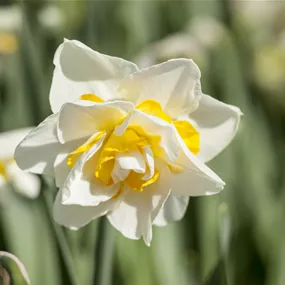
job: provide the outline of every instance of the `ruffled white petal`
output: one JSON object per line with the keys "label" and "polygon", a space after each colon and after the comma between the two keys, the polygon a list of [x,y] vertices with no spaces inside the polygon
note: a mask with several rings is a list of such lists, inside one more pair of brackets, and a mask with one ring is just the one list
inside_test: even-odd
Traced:
{"label": "ruffled white petal", "polygon": [[119,183],[117,182],[123,181],[127,178],[130,172],[130,170],[126,169],[122,169],[119,164],[117,159],[115,162],[113,170],[111,176],[113,180],[114,183]]}
{"label": "ruffled white petal", "polygon": [[181,148],[176,163],[183,167],[183,171],[173,174],[171,184],[171,188],[173,195],[178,196],[195,196],[216,194],[222,190],[225,184],[217,174],[216,174],[196,157],[187,147],[177,132],[177,140]]}
{"label": "ruffled white petal", "polygon": [[33,128],[22,128],[24,129],[19,129],[6,132],[0,134],[0,160],[4,160],[3,161],[12,159],[14,156],[14,152],[18,144],[24,139]]}
{"label": "ruffled white petal", "polygon": [[165,226],[169,224],[170,223],[181,220],[184,216],[186,212],[189,202],[189,197],[185,196],[177,196],[169,195],[169,196],[165,203],[163,208],[162,208],[157,216],[154,221],[154,225],[159,226]]}
{"label": "ruffled white petal", "polygon": [[151,99],[159,102],[165,112],[174,118],[180,115],[189,113],[197,108],[199,100],[202,94],[201,92],[200,79],[200,71],[197,65],[190,59],[174,59],[166,62],[143,69],[127,77],[126,79],[122,81],[118,90],[124,98],[137,104],[145,100]]}
{"label": "ruffled white petal", "polygon": [[170,192],[169,182],[170,174],[167,167],[162,165],[159,167],[160,173],[160,178],[153,184],[144,188],[143,192],[139,193],[133,190],[125,189],[124,193],[119,196],[120,203],[113,211],[108,214],[108,218],[111,224],[126,237],[132,239],[138,239],[142,236],[146,244],[149,246],[152,238],[152,224],[158,213],[163,206]]}
{"label": "ruffled white petal", "polygon": [[143,180],[148,180],[152,178],[154,174],[155,171],[154,166],[154,158],[153,153],[150,147],[148,146],[147,146],[142,149],[142,153],[144,157],[147,167],[146,172],[145,170],[145,174],[142,179]]}
{"label": "ruffled white petal", "polygon": [[118,190],[120,185],[112,185],[107,187],[103,183],[96,179],[94,174],[95,170],[94,166],[96,164],[98,157],[97,151],[99,150],[103,143],[105,137],[104,136],[93,145],[91,149],[85,152],[76,163],[70,172],[62,188],[62,204],[69,205],[95,206],[112,198],[116,194]]}
{"label": "ruffled white petal", "polygon": [[53,174],[53,166],[55,159],[57,155],[60,151],[62,147],[58,140],[56,131],[56,127],[59,115],[55,114],[50,116],[34,129],[28,135],[17,147],[15,151],[15,159],[18,165],[22,170],[26,170],[32,172],[42,174]]}
{"label": "ruffled white petal", "polygon": [[58,125],[58,138],[62,143],[82,138],[86,138],[90,136],[99,131],[106,131],[111,128],[113,128],[115,124],[122,121],[133,108],[133,104],[129,102],[117,101],[102,103],[96,103],[89,101],[83,100],[79,100],[72,103],[67,103],[62,106],[59,116]]}
{"label": "ruffled white petal", "polygon": [[139,151],[135,150],[137,151],[128,151],[130,152],[120,154],[120,153],[116,155],[116,159],[121,169],[126,170],[132,170],[138,173],[144,173],[146,169],[146,165],[144,159],[142,155]]}
{"label": "ruffled white petal", "polygon": [[40,192],[41,185],[39,177],[33,174],[27,173],[23,171],[17,166],[15,162],[12,162],[7,165],[6,169],[8,178],[15,190],[21,194],[31,199],[34,199],[38,197]]}
{"label": "ruffled white petal", "polygon": [[60,153],[58,153],[54,162],[54,173],[56,186],[60,188],[63,186],[71,170],[67,163],[69,153],[70,153],[85,142],[85,138],[81,140],[72,142],[65,144]]}
{"label": "ruffled white petal", "polygon": [[177,144],[175,131],[171,125],[165,121],[161,119],[147,114],[137,110],[134,110],[131,118],[129,121],[129,125],[136,125],[142,128],[148,135],[157,136],[161,136],[160,146],[163,152],[166,159],[172,162],[176,161],[178,154],[179,147]]}
{"label": "ruffled white petal", "polygon": [[239,108],[234,106],[223,103],[207,95],[203,95],[200,101],[198,109],[190,115],[190,118],[194,123],[198,130],[200,134],[200,151],[197,157],[204,162],[208,162],[216,156],[231,142],[237,131],[242,113]]}
{"label": "ruffled white petal", "polygon": [[69,205],[64,205],[61,203],[62,197],[62,193],[59,189],[54,205],[53,210],[53,217],[55,221],[59,224],[74,230],[84,226],[93,220],[97,218],[106,214],[115,207],[117,200],[110,200],[106,202],[101,203],[97,206],[91,206]]}
{"label": "ruffled white petal", "polygon": [[59,47],[56,52],[54,58],[54,63],[55,67],[50,94],[50,102],[52,110],[54,113],[58,112],[64,103],[74,101],[84,94],[94,93],[103,99],[106,100],[117,98],[115,90],[119,80],[138,70],[136,65],[128,61],[122,59],[101,54],[95,51],[78,41],[72,40],[65,40]]}

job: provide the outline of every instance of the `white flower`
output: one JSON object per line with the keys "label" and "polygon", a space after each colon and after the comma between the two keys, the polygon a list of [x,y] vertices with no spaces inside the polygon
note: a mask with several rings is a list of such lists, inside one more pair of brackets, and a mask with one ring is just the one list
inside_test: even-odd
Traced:
{"label": "white flower", "polygon": [[11,5],[9,6],[5,6],[0,8],[0,31],[13,32],[21,29],[23,22],[23,16],[22,11],[20,6],[16,5]]}
{"label": "white flower", "polygon": [[47,30],[51,32],[56,32],[61,31],[63,27],[65,22],[64,15],[61,9],[56,5],[52,4],[48,4],[43,8],[40,11],[38,15],[38,19],[40,24]]}
{"label": "white flower", "polygon": [[200,72],[194,61],[187,59],[170,60],[164,63],[140,70],[131,62],[98,53],[78,41],[65,40],[56,52],[54,59],[55,69],[50,94],[50,102],[53,113],[26,137],[17,148],[15,154],[16,161],[21,168],[36,173],[55,175],[56,185],[60,188],[54,206],[54,219],[60,224],[76,230],[99,216],[106,215],[111,224],[125,236],[132,239],[139,239],[142,235],[145,242],[149,245],[152,237],[152,224],[165,224],[170,221],[179,219],[183,216],[190,196],[215,194],[224,188],[224,182],[203,163],[211,159],[224,149],[236,133],[241,113],[238,108],[222,103],[202,93],[200,86]]}
{"label": "white flower", "polygon": [[21,194],[29,198],[33,199],[38,197],[40,189],[40,181],[37,176],[23,171],[19,168],[14,160],[14,151],[16,147],[19,143],[33,128],[24,128],[20,129],[11,131],[0,134],[0,189],[4,188],[7,183],[11,183],[15,190]]}

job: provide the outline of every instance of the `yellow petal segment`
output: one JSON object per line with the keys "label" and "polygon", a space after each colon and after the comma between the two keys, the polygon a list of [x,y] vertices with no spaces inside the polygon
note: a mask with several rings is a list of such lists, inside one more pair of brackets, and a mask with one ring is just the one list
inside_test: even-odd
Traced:
{"label": "yellow petal segment", "polygon": [[172,120],[171,116],[170,116],[163,111],[161,106],[157,101],[153,100],[144,100],[146,101],[142,101],[138,106],[137,104],[136,109],[141,111],[145,113],[150,115],[155,116],[164,120],[170,123],[172,122]]}
{"label": "yellow petal segment", "polygon": [[154,183],[158,179],[159,175],[159,171],[157,170],[155,170],[153,177],[148,180],[143,180],[144,172],[143,174],[139,173],[134,172],[136,171],[131,171],[127,178],[126,177],[125,183],[132,189],[138,192],[142,192],[144,187],[146,187]]}
{"label": "yellow petal segment", "polygon": [[94,94],[84,94],[80,96],[79,99],[82,100],[86,100],[98,103],[101,103],[105,101],[96,95]]}
{"label": "yellow petal segment", "polygon": [[83,153],[90,149],[105,133],[104,131],[97,133],[89,138],[85,143],[80,146],[75,150],[68,155],[67,162],[68,166],[72,168]]}
{"label": "yellow petal segment", "polygon": [[168,166],[171,172],[175,174],[177,174],[183,172],[184,168],[181,166],[177,164],[172,164],[168,163]]}
{"label": "yellow petal segment", "polygon": [[194,128],[190,122],[183,120],[177,120],[179,121],[174,121],[173,123],[176,128],[176,129],[188,148],[192,153],[197,154],[200,150],[200,136],[198,131]]}

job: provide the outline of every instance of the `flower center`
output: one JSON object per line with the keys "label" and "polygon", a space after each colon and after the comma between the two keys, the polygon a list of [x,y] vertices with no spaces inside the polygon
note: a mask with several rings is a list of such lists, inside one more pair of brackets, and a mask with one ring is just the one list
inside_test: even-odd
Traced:
{"label": "flower center", "polygon": [[122,160],[126,157],[135,156],[135,159],[140,159],[144,169],[125,169],[126,176],[123,182],[128,185],[132,189],[141,192],[143,188],[155,182],[159,176],[159,171],[155,170],[152,176],[148,179],[145,178],[145,172],[149,170],[146,162],[143,157],[144,150],[146,147],[150,147],[155,157],[158,156],[161,150],[159,145],[160,141],[160,136],[152,136],[144,132],[144,130],[139,126],[129,126],[122,136],[116,136],[113,132],[103,147],[98,160],[95,173],[95,177],[102,181],[106,185],[112,185],[114,182],[114,175],[117,175],[113,172],[116,163],[120,163],[120,159]]}
{"label": "flower center", "polygon": [[[115,124],[111,129],[100,131],[92,136],[82,145],[68,155],[67,164],[72,168],[83,153],[87,151],[106,134],[106,137],[96,160],[96,165],[93,165],[94,169],[94,176],[107,186],[117,183],[128,186],[129,188],[139,192],[143,191],[144,187],[151,185],[159,178],[159,171],[156,169],[151,169],[146,159],[145,154],[146,149],[150,149],[154,158],[159,157],[162,151],[160,144],[160,136],[147,134],[139,125],[130,125],[121,136],[117,136],[113,131],[116,126]],[[179,120],[173,121],[171,117],[163,111],[159,103],[154,100],[145,100],[136,106],[137,110],[164,120],[171,124],[172,123],[190,151],[196,154],[199,152],[199,134],[189,121],[183,120]],[[87,100],[99,103],[105,102],[102,99],[94,94],[85,94],[80,97],[81,100]],[[169,165],[170,170],[175,173],[183,171],[183,168],[174,164]],[[115,196],[117,196],[122,192],[122,187]]]}

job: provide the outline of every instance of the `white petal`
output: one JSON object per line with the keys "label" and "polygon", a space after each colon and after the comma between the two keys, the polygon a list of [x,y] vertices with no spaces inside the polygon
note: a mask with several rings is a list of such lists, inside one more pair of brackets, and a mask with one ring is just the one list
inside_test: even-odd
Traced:
{"label": "white petal", "polygon": [[15,159],[18,165],[22,170],[26,170],[32,172],[42,174],[53,174],[53,166],[55,159],[57,155],[60,151],[62,147],[58,140],[56,132],[56,127],[59,115],[55,114],[50,116],[32,131],[28,135],[17,147],[15,151]]}
{"label": "white petal", "polygon": [[142,155],[139,151],[128,151],[130,152],[120,154],[120,153],[116,155],[116,160],[118,163],[121,169],[126,170],[132,170],[138,173],[144,173],[146,169],[146,165],[144,159]]}
{"label": "white petal", "polygon": [[24,129],[19,129],[6,132],[0,134],[0,160],[9,160],[13,158],[14,156],[14,152],[16,147],[33,128],[22,128]]}
{"label": "white petal", "polygon": [[223,188],[225,184],[217,174],[216,174],[196,157],[187,147],[177,132],[177,139],[180,146],[181,147],[178,159],[177,159],[176,163],[184,168],[182,172],[173,174],[171,184],[171,188],[173,195],[180,196],[192,196],[209,195],[214,194],[220,192]]}
{"label": "white petal", "polygon": [[133,109],[132,103],[120,101],[116,101],[103,103],[96,103],[89,101],[84,100],[80,100],[72,103],[67,103],[62,106],[59,116],[58,125],[58,136],[61,142],[65,142],[90,136],[99,131],[105,130],[114,126],[115,125],[127,116],[129,111]]}
{"label": "white petal", "polygon": [[15,190],[19,192],[21,194],[31,199],[34,199],[38,197],[40,192],[41,185],[39,177],[33,174],[27,173],[23,171],[17,166],[15,162],[11,162],[7,167],[7,174]]}
{"label": "white petal", "polygon": [[106,187],[102,182],[95,178],[95,168],[98,156],[97,152],[102,145],[105,137],[103,136],[100,140],[93,145],[91,149],[85,152],[76,163],[68,175],[62,188],[62,192],[63,198],[62,203],[66,205],[96,206],[100,203],[104,202],[112,198],[117,192],[120,185],[119,184]]}
{"label": "white petal", "polygon": [[160,167],[160,177],[155,183],[146,188],[141,192],[139,193],[133,190],[127,189],[117,198],[121,200],[119,205],[114,210],[108,214],[108,218],[111,224],[126,237],[132,239],[139,239],[142,235],[145,242],[149,247],[152,237],[152,224],[159,211],[163,206],[170,192],[169,183],[169,179],[170,177],[168,168],[164,166],[165,167]]}
{"label": "white petal", "polygon": [[96,52],[82,43],[74,40],[70,41],[66,39],[59,47],[56,52],[54,58],[55,67],[50,94],[50,102],[52,110],[54,113],[58,112],[64,103],[74,101],[84,94],[94,93],[105,100],[112,99],[117,95],[114,91],[118,81],[129,74],[138,70],[136,65],[123,59],[109,56]]}
{"label": "white petal", "polygon": [[144,113],[137,110],[134,110],[131,118],[128,125],[137,125],[141,127],[144,131],[150,135],[155,136],[161,136],[160,146],[165,154],[166,159],[172,162],[176,161],[178,154],[178,148],[179,148],[177,144],[175,131],[171,125],[165,121],[161,119]]}
{"label": "white petal", "polygon": [[61,151],[57,156],[55,160],[54,165],[55,182],[57,187],[61,188],[63,185],[71,170],[67,163],[68,158],[69,154],[70,153],[74,150],[80,145],[82,145],[85,141],[84,139],[79,142],[80,141],[71,142],[69,143],[64,145],[64,147]]}
{"label": "white petal", "polygon": [[143,69],[131,75],[121,82],[118,92],[128,100],[137,104],[145,100],[151,99],[159,102],[164,110],[164,111],[174,118],[180,115],[189,113],[197,107],[197,103],[202,95],[200,83],[200,71],[197,65],[190,59],[175,59]]}
{"label": "white petal", "polygon": [[169,195],[169,196],[165,203],[163,208],[162,208],[153,223],[157,226],[165,226],[170,223],[181,220],[184,216],[186,212],[189,202],[189,197],[177,196]]}
{"label": "white petal", "polygon": [[231,141],[235,135],[238,129],[239,124],[242,113],[239,108],[234,106],[223,103],[207,95],[203,95],[200,101],[198,109],[190,115],[190,119],[195,123],[200,134],[200,144],[201,142],[200,151],[198,157],[204,162],[210,161],[212,159],[222,151]]}
{"label": "white petal", "polygon": [[146,162],[146,164],[148,167],[146,171],[144,176],[143,176],[142,180],[148,180],[152,178],[154,174],[155,171],[154,166],[154,158],[153,153],[150,147],[147,146],[142,149],[143,155]]}
{"label": "white petal", "polygon": [[115,160],[115,162],[113,170],[111,175],[114,183],[119,183],[117,182],[124,181],[126,179],[130,172],[130,170],[126,169],[122,169],[119,164],[117,160]]}
{"label": "white petal", "polygon": [[79,228],[84,226],[93,220],[101,216],[105,215],[108,211],[112,210],[115,205],[117,201],[115,200],[110,200],[106,202],[102,203],[97,206],[91,206],[69,205],[64,205],[61,203],[62,197],[62,193],[60,189],[57,195],[53,209],[53,217],[55,221],[59,224],[64,226],[75,230]]}

